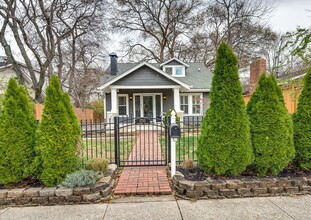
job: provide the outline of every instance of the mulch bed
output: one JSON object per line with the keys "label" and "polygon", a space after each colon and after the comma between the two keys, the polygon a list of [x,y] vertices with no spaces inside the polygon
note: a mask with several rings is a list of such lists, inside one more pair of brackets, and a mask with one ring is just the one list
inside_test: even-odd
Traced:
{"label": "mulch bed", "polygon": [[22,188],[39,187],[44,187],[45,185],[39,180],[33,176],[30,176],[17,183],[11,184],[9,184],[5,186],[1,184],[0,185],[0,189],[5,189]]}
{"label": "mulch bed", "polygon": [[[185,180],[194,181],[203,181],[207,179],[209,177],[213,179],[223,179],[221,180],[232,179],[232,178],[232,177],[211,175],[204,171],[198,166],[194,166],[193,168],[189,169],[188,169],[181,166],[177,167],[177,171],[178,171],[184,175]],[[305,171],[298,168],[294,166],[290,166],[286,168],[276,176],[270,175],[264,176],[267,177],[302,177],[311,176],[311,171]],[[237,179],[249,178],[253,177],[257,178],[254,171],[250,170],[248,170],[239,175],[234,177],[233,178]]]}

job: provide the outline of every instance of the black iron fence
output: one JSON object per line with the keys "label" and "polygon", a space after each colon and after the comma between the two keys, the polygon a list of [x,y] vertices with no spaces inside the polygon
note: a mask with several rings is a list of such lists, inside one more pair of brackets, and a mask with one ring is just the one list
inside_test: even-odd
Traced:
{"label": "black iron fence", "polygon": [[200,129],[203,118],[203,116],[184,116],[183,120],[180,123],[181,133],[181,137],[177,140],[176,145],[176,162],[177,164],[181,164],[184,160],[191,160],[196,162],[197,160],[196,150],[198,145],[198,140],[200,132]]}
{"label": "black iron fence", "polygon": [[85,161],[95,158],[103,158],[107,159],[111,163],[116,163],[115,158],[115,147],[114,124],[113,120],[106,121],[108,120],[94,120],[86,121],[81,121],[82,141],[82,148],[80,154],[82,158],[82,162],[85,163]]}
{"label": "black iron fence", "polygon": [[[88,160],[94,158],[106,158],[110,163],[114,163],[122,166],[155,165],[159,164],[164,165],[170,160],[170,140],[167,136],[167,132],[168,125],[165,125],[163,121],[155,120],[147,121],[147,122],[142,119],[128,118],[129,119],[120,118],[116,118],[113,120],[81,121],[82,139],[82,148],[80,153],[83,163]],[[200,130],[200,126],[203,118],[202,116],[186,116],[180,121],[181,132],[181,136],[176,143],[176,157],[178,165],[187,159],[197,161],[196,152]],[[155,152],[157,148],[151,148],[151,146],[159,146],[160,144],[162,151],[161,155],[157,155]],[[134,148],[139,148],[140,152],[133,152]],[[149,135],[142,135],[143,132]],[[140,155],[145,155],[144,158]],[[148,145],[143,144],[148,143]]]}

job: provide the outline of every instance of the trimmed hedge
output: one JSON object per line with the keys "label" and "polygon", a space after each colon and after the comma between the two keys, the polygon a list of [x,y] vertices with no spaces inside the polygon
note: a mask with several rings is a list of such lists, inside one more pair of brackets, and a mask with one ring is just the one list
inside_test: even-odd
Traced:
{"label": "trimmed hedge", "polygon": [[79,169],[79,159],[77,156],[77,146],[80,135],[80,130],[78,122],[73,112],[71,104],[70,104],[68,95],[62,92],[59,80],[57,76],[53,75],[50,80],[49,85],[46,90],[46,94],[42,119],[39,125],[38,134],[38,141],[36,149],[38,154],[37,161],[39,178],[48,186],[53,186],[62,182],[66,175]]}
{"label": "trimmed hedge", "polygon": [[16,79],[10,78],[3,103],[3,107],[0,118],[0,183],[5,184],[18,182],[27,177],[33,174],[33,161],[35,157],[35,150],[34,152],[35,144],[36,124],[30,101],[30,99],[27,94],[26,88],[22,86],[18,86]]}
{"label": "trimmed hedge", "polygon": [[276,175],[288,165],[294,157],[295,151],[293,143],[293,136],[292,121],[286,109],[283,96],[275,78],[272,74],[267,77],[263,73],[259,79],[258,86],[256,90],[253,94],[247,106],[247,111],[249,115],[251,124],[251,137],[255,158],[254,164],[253,165],[259,176],[263,176],[269,173],[269,174]]}
{"label": "trimmed hedge", "polygon": [[202,123],[201,133],[198,142],[198,148],[197,152],[198,158],[198,162],[207,172],[219,175],[228,175],[233,176],[238,174],[245,170],[248,165],[253,161],[253,155],[250,136],[249,120],[246,111],[244,100],[242,94],[242,88],[239,80],[238,69],[238,61],[231,48],[226,43],[221,43],[217,51],[216,63],[210,96],[211,105],[207,111]]}
{"label": "trimmed hedge", "polygon": [[308,170],[311,170],[311,67],[304,78],[304,86],[300,96],[299,97],[297,111],[293,116],[294,124],[294,142],[296,150],[296,158],[301,168]]}

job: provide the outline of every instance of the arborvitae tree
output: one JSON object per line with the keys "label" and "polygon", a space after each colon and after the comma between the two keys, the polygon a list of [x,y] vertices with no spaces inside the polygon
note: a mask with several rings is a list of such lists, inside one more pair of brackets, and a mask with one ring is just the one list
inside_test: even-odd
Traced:
{"label": "arborvitae tree", "polygon": [[294,118],[294,142],[296,150],[296,158],[301,168],[308,170],[311,170],[311,67],[308,72],[304,78],[304,86],[300,96],[299,97],[297,111],[294,115],[293,120]]}
{"label": "arborvitae tree", "polygon": [[3,107],[0,118],[0,183],[5,184],[18,182],[27,177],[33,174],[33,163],[35,156],[35,150],[34,152],[35,144],[36,124],[30,99],[27,94],[26,88],[18,85],[15,79],[11,78],[9,81],[4,100]]}
{"label": "arborvitae tree", "polygon": [[258,86],[256,90],[253,94],[247,106],[247,112],[248,112],[251,124],[251,139],[255,157],[254,166],[259,176],[263,176],[269,173],[275,175],[281,171],[290,163],[294,156],[295,152],[293,141],[293,135],[292,122],[285,105],[281,90],[277,84],[276,80],[272,74],[267,78],[263,73],[259,79]]}
{"label": "arborvitae tree", "polygon": [[199,164],[207,171],[215,174],[236,175],[244,171],[249,164],[253,161],[253,154],[250,139],[250,135],[249,120],[246,111],[244,100],[242,94],[242,88],[239,80],[238,71],[238,61],[231,48],[226,43],[221,43],[218,49],[210,97],[211,103],[202,124],[201,133],[199,139],[197,155]]}
{"label": "arborvitae tree", "polygon": [[39,125],[37,149],[38,155],[37,161],[39,176],[43,183],[49,186],[55,185],[61,182],[66,175],[66,174],[71,173],[77,170],[79,165],[77,154],[77,141],[80,134],[76,128],[75,122],[77,122],[75,115],[71,115],[72,107],[68,99],[61,89],[59,79],[54,74],[50,80],[49,86],[47,87],[43,113],[41,121]]}

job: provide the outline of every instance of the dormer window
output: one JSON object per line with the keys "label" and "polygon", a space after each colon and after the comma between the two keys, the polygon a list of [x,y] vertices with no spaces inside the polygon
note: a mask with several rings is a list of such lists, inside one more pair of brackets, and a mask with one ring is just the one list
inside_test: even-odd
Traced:
{"label": "dormer window", "polygon": [[181,61],[176,58],[173,58],[161,64],[160,66],[164,72],[175,77],[185,77],[185,69],[190,66],[189,65]]}
{"label": "dormer window", "polygon": [[163,69],[165,72],[175,77],[185,77],[185,67],[180,65],[181,66],[177,65],[179,66],[175,65],[171,65],[173,66],[164,66]]}

